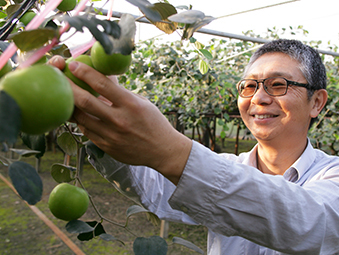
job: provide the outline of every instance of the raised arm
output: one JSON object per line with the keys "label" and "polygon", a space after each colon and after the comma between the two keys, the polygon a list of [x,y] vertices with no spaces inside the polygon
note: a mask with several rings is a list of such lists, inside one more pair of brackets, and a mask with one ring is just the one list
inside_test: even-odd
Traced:
{"label": "raised arm", "polygon": [[[75,101],[75,108],[72,119],[76,122],[83,133],[100,148],[117,160],[121,162],[133,165],[142,165],[150,167],[158,171],[175,184],[177,184],[185,165],[192,146],[191,140],[175,130],[156,106],[146,99],[129,91],[118,84],[116,77],[109,78],[90,67],[80,62],[70,62],[69,67],[73,74],[83,80],[106,99],[104,101],[102,97],[97,98],[91,94],[72,83],[72,87]],[[63,70],[65,64],[63,59],[58,56],[51,59],[49,63]]]}

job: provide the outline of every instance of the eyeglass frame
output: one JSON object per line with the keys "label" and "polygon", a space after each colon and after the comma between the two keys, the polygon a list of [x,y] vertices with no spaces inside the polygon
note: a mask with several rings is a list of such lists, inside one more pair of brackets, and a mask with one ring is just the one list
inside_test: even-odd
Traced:
{"label": "eyeglass frame", "polygon": [[[289,85],[292,85],[307,88],[305,89],[310,89],[308,83],[301,83],[294,81],[289,80],[283,77],[268,77],[268,78],[256,80],[257,79],[241,79],[237,84],[237,90],[239,94],[240,97],[244,98],[248,98],[254,96],[257,91],[259,87],[259,83],[262,83],[265,91],[268,95],[275,97],[279,96],[283,96],[287,94],[288,89]],[[267,88],[264,84],[265,81],[269,79],[273,79],[275,78],[280,78],[284,79],[287,83],[285,93],[280,95],[274,95],[270,94],[267,90]],[[256,83],[256,87],[252,95],[248,96],[242,96],[239,90],[239,84],[243,81],[247,81],[245,80],[255,81]]]}

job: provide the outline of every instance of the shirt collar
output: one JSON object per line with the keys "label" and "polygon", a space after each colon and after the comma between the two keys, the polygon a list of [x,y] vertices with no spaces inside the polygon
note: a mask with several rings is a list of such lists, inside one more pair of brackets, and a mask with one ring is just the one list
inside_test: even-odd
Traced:
{"label": "shirt collar", "polygon": [[[308,138],[307,146],[303,153],[302,154],[294,163],[284,174],[284,178],[288,177],[293,179],[291,181],[295,182],[299,181],[302,176],[309,170],[314,161],[316,156],[315,151],[312,146],[310,141]],[[294,178],[290,176],[294,171],[297,176],[296,178]]]}
{"label": "shirt collar", "polygon": [[[306,148],[300,157],[294,162],[290,168],[286,170],[283,176],[286,180],[290,181],[295,182],[299,181],[301,177],[305,174],[313,163],[316,157],[315,152],[313,148],[309,139],[308,139]],[[254,167],[257,168],[257,161],[256,157],[258,145],[257,143],[249,153],[249,156],[245,159],[243,163]]]}
{"label": "shirt collar", "polygon": [[257,150],[258,144],[256,144],[252,149],[252,150],[248,152],[248,156],[244,158],[244,159],[243,163],[250,166],[257,168]]}

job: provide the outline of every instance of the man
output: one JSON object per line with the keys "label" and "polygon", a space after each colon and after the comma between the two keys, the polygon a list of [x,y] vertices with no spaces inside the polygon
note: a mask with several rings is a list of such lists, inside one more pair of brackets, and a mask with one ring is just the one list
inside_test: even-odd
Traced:
{"label": "man", "polygon": [[[253,56],[244,74],[244,79],[237,84],[239,93],[238,104],[242,118],[247,127],[259,142],[251,151],[238,156],[230,154],[216,154],[200,144],[187,138],[173,129],[164,116],[147,100],[128,91],[111,80],[80,63],[70,64],[70,68],[75,75],[86,82],[107,99],[103,101],[73,85],[76,109],[73,118],[85,135],[108,154],[114,158],[111,169],[105,169],[105,176],[110,181],[119,181],[122,187],[129,185],[138,194],[143,205],[163,219],[191,224],[202,224],[209,228],[208,245],[208,254],[254,255],[259,254],[323,254],[327,255],[339,253],[339,159],[312,148],[307,136],[308,129],[312,120],[320,113],[327,100],[325,67],[316,51],[298,41],[290,40],[276,40],[261,47]],[[65,63],[56,58],[51,62],[61,69]]]}

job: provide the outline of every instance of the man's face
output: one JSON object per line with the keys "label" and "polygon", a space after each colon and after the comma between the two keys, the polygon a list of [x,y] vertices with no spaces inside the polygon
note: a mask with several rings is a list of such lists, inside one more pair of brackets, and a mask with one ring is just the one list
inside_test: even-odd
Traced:
{"label": "man's face", "polygon": [[[257,91],[252,97],[246,98],[238,97],[238,105],[243,121],[258,141],[276,141],[280,143],[290,141],[294,142],[305,141],[311,116],[311,104],[307,97],[307,92],[306,88],[295,86],[289,86],[287,94],[283,96],[274,97],[267,94],[261,82]],[[287,55],[282,53],[267,53],[258,58],[249,69],[245,78],[250,79],[264,79],[270,77],[283,77],[287,79],[301,83],[308,83],[299,68],[299,63]]]}

